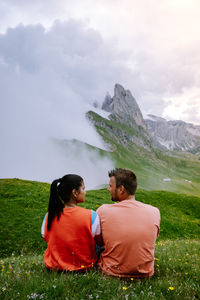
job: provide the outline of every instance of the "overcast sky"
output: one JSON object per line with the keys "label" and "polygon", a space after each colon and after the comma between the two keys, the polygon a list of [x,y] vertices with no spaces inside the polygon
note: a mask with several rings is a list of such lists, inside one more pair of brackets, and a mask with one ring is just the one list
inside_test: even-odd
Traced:
{"label": "overcast sky", "polygon": [[[90,109],[92,104],[96,99],[101,104],[107,91],[113,96],[114,83],[119,83],[131,91],[144,115],[153,114],[170,119],[178,119],[200,125],[200,0],[194,0],[123,0],[96,0],[37,0],[33,1],[21,0],[0,0],[0,122],[3,146],[1,156],[5,169],[8,162],[8,152],[15,162],[19,154],[13,155],[14,149],[21,154],[26,147],[24,141],[31,148],[40,141],[54,137],[59,138],[76,138],[103,148],[102,142],[95,132],[84,118],[84,112]],[[43,151],[33,149],[38,153]]]}

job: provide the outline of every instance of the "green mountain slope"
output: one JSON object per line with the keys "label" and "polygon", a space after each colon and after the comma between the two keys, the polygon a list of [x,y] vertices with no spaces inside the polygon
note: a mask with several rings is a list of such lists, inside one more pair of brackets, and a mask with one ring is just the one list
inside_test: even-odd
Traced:
{"label": "green mountain slope", "polygon": [[[96,130],[103,139],[106,145],[109,145],[110,151],[108,151],[108,155],[114,160],[116,167],[128,168],[133,170],[137,174],[139,185],[139,187],[149,190],[165,190],[180,193],[192,194],[193,195],[200,196],[200,161],[198,156],[181,152],[174,152],[166,153],[153,147],[150,141],[145,134],[144,130],[139,126],[131,127],[121,121],[115,120],[113,118],[110,120],[104,118],[94,112],[90,111],[87,115],[89,119],[95,126]],[[165,178],[170,178],[169,182],[164,181]]]}

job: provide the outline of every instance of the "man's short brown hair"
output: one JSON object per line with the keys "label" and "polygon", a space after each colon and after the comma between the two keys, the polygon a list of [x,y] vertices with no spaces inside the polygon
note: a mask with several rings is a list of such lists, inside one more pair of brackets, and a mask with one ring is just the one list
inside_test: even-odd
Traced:
{"label": "man's short brown hair", "polygon": [[116,187],[123,185],[126,190],[129,193],[127,194],[133,195],[135,194],[137,187],[137,178],[136,176],[131,170],[119,168],[115,168],[117,169],[112,170],[109,172],[108,173],[109,177],[115,177],[116,185]]}

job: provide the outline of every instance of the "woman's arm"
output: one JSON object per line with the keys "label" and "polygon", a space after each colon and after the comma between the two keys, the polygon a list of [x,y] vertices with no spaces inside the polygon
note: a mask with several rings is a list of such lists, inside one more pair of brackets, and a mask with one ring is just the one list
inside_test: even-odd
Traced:
{"label": "woman's arm", "polygon": [[94,211],[92,209],[92,234],[98,246],[103,246],[104,244],[101,232],[100,220],[98,214]]}

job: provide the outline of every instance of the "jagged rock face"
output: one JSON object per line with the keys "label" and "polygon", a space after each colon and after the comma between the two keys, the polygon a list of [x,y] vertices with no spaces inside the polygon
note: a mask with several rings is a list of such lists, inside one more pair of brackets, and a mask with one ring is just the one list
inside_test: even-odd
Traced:
{"label": "jagged rock face", "polygon": [[102,118],[98,118],[93,114],[87,114],[88,119],[96,126],[98,127],[99,132],[101,132],[100,128],[105,130],[110,139],[126,147],[132,143],[133,143],[150,151],[152,150],[151,141],[151,137],[147,129],[146,124],[144,120],[141,112],[137,104],[130,91],[125,89],[120,85],[116,83],[114,90],[114,96],[112,97],[107,93],[104,101],[102,107],[102,109],[110,113],[108,121]]}
{"label": "jagged rock face", "polygon": [[145,130],[147,130],[147,128],[141,112],[139,107],[136,101],[129,90],[125,90],[121,85],[117,84],[116,83],[114,90],[114,95],[112,99],[108,93],[106,96],[102,106],[102,109],[106,110],[107,112],[111,112],[111,114],[119,116],[120,118],[131,125],[131,121],[134,120],[134,124],[135,123],[139,126],[140,126]]}
{"label": "jagged rock face", "polygon": [[165,149],[172,150],[179,150],[193,152],[197,152],[200,147],[200,126],[196,126],[192,124],[181,121],[166,121],[165,119],[152,115],[148,115],[149,118],[145,120],[148,129],[152,136],[153,140],[155,146]]}

